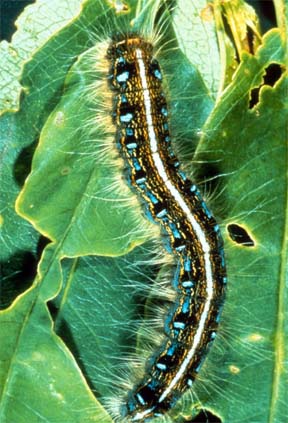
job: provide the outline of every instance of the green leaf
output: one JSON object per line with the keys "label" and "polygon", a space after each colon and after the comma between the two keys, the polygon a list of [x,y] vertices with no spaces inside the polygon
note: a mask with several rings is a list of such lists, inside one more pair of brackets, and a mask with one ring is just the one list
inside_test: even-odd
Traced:
{"label": "green leaf", "polygon": [[27,288],[35,275],[38,258],[37,249],[37,244],[39,239],[39,235],[28,222],[20,218],[15,211],[15,200],[17,196],[25,178],[29,172],[32,152],[30,148],[23,149],[18,145],[23,136],[23,132],[21,126],[15,124],[15,115],[10,115],[6,114],[1,117],[0,130],[0,158],[1,162],[0,167],[1,192],[0,201],[0,241],[1,245],[0,254],[1,280],[0,285],[0,308],[7,307],[16,296]]}
{"label": "green leaf", "polygon": [[53,0],[39,0],[34,4],[27,6],[15,24],[18,30],[14,35],[10,44],[5,40],[0,43],[0,54],[1,58],[0,69],[1,74],[0,91],[0,113],[6,109],[18,110],[18,106],[21,87],[19,80],[24,63],[50,38],[52,34],[65,26],[68,21],[80,11],[80,6],[83,0],[63,0],[60,2]]}
{"label": "green leaf", "polygon": [[204,0],[193,1],[185,0],[180,0],[173,16],[173,23],[179,46],[193,65],[197,67],[211,96],[215,100],[219,89],[221,73],[221,67],[220,56],[218,46],[217,34],[215,28],[215,23],[213,13],[213,5]]}
{"label": "green leaf", "polygon": [[[197,151],[196,160],[216,163],[216,183],[223,187],[223,205],[215,202],[214,211],[225,215],[226,237],[225,241],[228,265],[229,287],[218,338],[212,351],[203,367],[202,377],[210,381],[203,386],[200,381],[194,394],[210,409],[220,415],[223,421],[284,422],[286,413],[287,368],[285,367],[287,338],[287,295],[284,290],[287,279],[287,138],[286,126],[288,117],[287,108],[287,94],[288,78],[284,72],[272,88],[262,80],[270,64],[279,64],[284,70],[285,56],[285,47],[279,30],[272,30],[264,36],[263,44],[254,57],[246,54],[233,80],[211,115],[204,129],[205,134]],[[254,248],[235,243],[229,235],[228,229],[233,223],[245,228],[254,243]],[[249,109],[251,91],[259,87],[259,102]]]}
{"label": "green leaf", "polygon": [[[54,302],[54,310],[55,328],[57,332],[71,348],[74,356],[82,363],[85,376],[91,385],[102,397],[115,395],[115,390],[119,384],[119,370],[125,368],[125,362],[121,363],[121,359],[126,357],[135,342],[137,321],[132,327],[130,323],[141,315],[142,306],[139,302],[140,296],[134,286],[145,281],[148,286],[154,278],[153,270],[155,271],[149,262],[148,246],[135,248],[131,253],[117,258],[105,257],[87,257],[63,261],[64,281],[62,291]],[[144,255],[146,256],[146,263],[138,264]]]}
{"label": "green leaf", "polygon": [[[55,33],[57,21],[60,29],[63,25],[63,20],[50,22],[48,17],[55,16],[54,12],[47,13],[46,5],[55,10],[55,4],[45,2],[45,8],[42,1],[26,9],[19,21],[32,26],[19,29],[12,39],[21,40],[21,46],[23,50],[18,54],[24,59],[31,59],[25,66],[21,79],[21,85],[26,88],[22,97],[21,110],[17,113],[7,112],[1,116],[0,127],[0,140],[1,162],[0,171],[1,187],[0,208],[1,206],[0,228],[1,249],[0,253],[1,267],[1,307],[8,306],[17,293],[22,292],[33,279],[36,267],[34,261],[40,259],[37,252],[38,246],[39,234],[24,220],[15,213],[15,201],[31,168],[31,160],[41,128],[60,97],[65,76],[75,56],[87,48],[95,19],[94,12],[98,10],[101,23],[101,14],[103,10],[101,4],[83,8],[81,17],[72,22],[59,33]],[[0,61],[5,67],[1,73],[5,82],[5,86],[16,100],[19,93],[13,84],[18,84],[18,72],[12,71],[6,63],[6,52]],[[41,18],[43,35],[40,31],[38,20],[43,12],[48,15],[44,23]],[[41,49],[37,50],[50,33],[52,35],[47,43]],[[64,1],[59,10],[60,16],[64,13],[65,6]],[[7,78],[13,75],[12,86]],[[72,11],[72,3],[70,2],[70,14]],[[65,50],[59,47],[65,44]]]}
{"label": "green leaf", "polygon": [[[16,421],[20,423],[42,421],[50,421],[97,422],[101,421],[109,423],[111,420],[93,397],[70,352],[53,330],[52,321],[45,302],[54,294],[61,281],[61,270],[55,259],[55,253],[54,248],[47,248],[40,265],[38,282],[24,294],[18,298],[11,308],[0,313],[0,323],[1,327],[0,336],[1,346],[5,345],[0,352],[1,369],[0,378],[0,420],[4,423]],[[41,292],[39,288],[42,283]]]}

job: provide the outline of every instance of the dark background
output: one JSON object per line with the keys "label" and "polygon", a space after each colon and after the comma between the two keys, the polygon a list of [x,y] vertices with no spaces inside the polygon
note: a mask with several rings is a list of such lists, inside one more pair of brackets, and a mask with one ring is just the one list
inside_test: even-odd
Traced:
{"label": "dark background", "polygon": [[16,18],[20,15],[22,11],[27,5],[35,2],[35,0],[0,0],[0,40],[7,39],[5,40],[10,41],[12,36],[16,29],[14,25]]}

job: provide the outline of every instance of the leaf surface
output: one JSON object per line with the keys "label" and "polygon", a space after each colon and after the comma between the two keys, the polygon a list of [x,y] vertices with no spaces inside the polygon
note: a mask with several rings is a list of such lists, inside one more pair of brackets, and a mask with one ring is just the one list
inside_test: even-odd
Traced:
{"label": "leaf surface", "polygon": [[[227,263],[229,279],[229,287],[218,338],[203,368],[203,377],[210,381],[203,387],[199,381],[195,394],[212,410],[221,416],[224,421],[285,422],[287,372],[285,361],[287,357],[287,327],[284,316],[287,316],[287,295],[284,288],[287,278],[287,134],[286,129],[287,117],[287,75],[284,71],[285,47],[279,30],[272,30],[264,36],[262,45],[254,56],[245,54],[233,81],[212,113],[204,129],[205,134],[197,151],[198,160],[217,164],[217,177],[210,175],[215,184],[220,184],[223,189],[223,205],[215,203],[214,209],[216,213],[225,213]],[[255,245],[250,247],[235,242],[229,235],[229,226],[236,224],[245,229]],[[280,65],[283,70],[273,87],[264,83],[264,77],[271,63]],[[259,102],[249,109],[251,90],[259,88]]]}

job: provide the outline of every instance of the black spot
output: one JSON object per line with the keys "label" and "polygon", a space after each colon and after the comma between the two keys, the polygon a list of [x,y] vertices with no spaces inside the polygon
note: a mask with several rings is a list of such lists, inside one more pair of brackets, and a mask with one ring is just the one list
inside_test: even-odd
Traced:
{"label": "black spot", "polygon": [[134,178],[136,183],[138,184],[144,182],[145,179],[146,181],[146,176],[147,176],[145,171],[142,169],[135,171],[135,178]]}
{"label": "black spot", "polygon": [[252,6],[255,10],[260,23],[260,26],[263,33],[264,33],[270,29],[277,26],[275,10],[274,5],[272,0],[247,0],[246,2]]}
{"label": "black spot", "polygon": [[239,225],[235,224],[229,224],[227,227],[229,235],[232,240],[238,244],[240,244],[247,247],[251,247],[255,246],[255,244],[253,240],[248,233],[246,229]]}
{"label": "black spot", "polygon": [[[143,400],[146,404],[152,403],[155,397],[155,391],[151,385],[144,385],[143,387],[138,390],[135,396],[138,394]],[[139,400],[138,398],[138,402],[140,402]]]}
{"label": "black spot", "polygon": [[29,174],[31,170],[31,166],[33,155],[37,145],[39,139],[35,139],[29,146],[23,148],[19,154],[15,162],[13,169],[13,175],[15,180],[18,185],[18,186],[22,187],[24,183],[25,180]]}
{"label": "black spot", "polygon": [[250,97],[249,108],[251,109],[256,105],[258,104],[259,100],[259,93],[261,89],[264,85],[268,85],[272,87],[275,85],[275,84],[280,78],[284,70],[279,64],[275,63],[271,63],[265,70],[265,74],[263,78],[263,82],[260,86],[256,87],[251,90]]}
{"label": "black spot", "polygon": [[56,320],[59,310],[58,306],[51,301],[50,300],[47,304],[47,306],[53,320],[54,321]]}
{"label": "black spot", "polygon": [[135,109],[135,108],[128,103],[121,103],[119,109],[120,116],[127,115],[125,114],[130,113],[134,115]]}
{"label": "black spot", "polygon": [[164,97],[160,95],[158,101],[157,99],[157,104],[155,104],[155,111],[157,115],[161,114],[165,119],[168,115],[168,109],[166,101]]}
{"label": "black spot", "polygon": [[1,272],[0,297],[0,309],[4,309],[9,306],[16,297],[27,289],[31,284],[36,275],[37,260],[34,254],[28,251],[19,251],[8,259],[7,262],[0,262]]}
{"label": "black spot", "polygon": [[249,53],[251,54],[255,54],[254,47],[254,34],[253,29],[251,29],[248,25],[247,28],[247,32],[246,30],[247,38]]}
{"label": "black spot", "polygon": [[27,5],[35,2],[35,0],[0,0],[0,18],[1,36],[0,40],[4,39],[10,42],[12,36],[16,29],[15,23],[16,19]]}
{"label": "black spot", "polygon": [[[30,287],[37,274],[37,265],[45,245],[49,242],[45,237],[39,237],[37,248],[35,252],[19,250],[5,261],[0,261],[0,272],[1,276],[0,287],[0,309],[4,309],[10,305],[18,295],[22,293]],[[31,237],[34,236],[31,232]]]}
{"label": "black spot", "polygon": [[278,80],[279,80],[281,76],[284,71],[279,64],[275,63],[271,63],[266,69],[266,72],[264,76],[264,84],[273,87]]}
{"label": "black spot", "polygon": [[124,143],[127,149],[128,148],[132,148],[129,146],[136,144],[136,148],[137,146],[137,142],[136,138],[132,135],[126,135],[126,137],[124,139]]}
{"label": "black spot", "polygon": [[[175,356],[164,355],[166,356],[161,356],[161,357],[155,364],[155,366],[156,368],[157,364],[163,365],[168,367],[170,371],[175,365],[177,360]],[[157,368],[158,370],[158,367]]]}
{"label": "black spot", "polygon": [[155,60],[149,64],[149,73],[153,75],[156,79],[160,80],[162,79],[162,75],[158,62]]}
{"label": "black spot", "polygon": [[[135,74],[135,64],[133,63],[129,63],[125,62],[121,63],[118,62],[116,69],[116,78],[123,74],[125,72],[127,72],[129,76],[130,79],[131,77],[131,76]],[[120,84],[121,84],[118,80],[117,82]]]}
{"label": "black spot", "polygon": [[172,157],[171,156],[167,158],[166,162],[168,167],[171,168],[175,168],[175,169],[179,168],[180,164],[180,163],[176,156]]}
{"label": "black spot", "polygon": [[195,184],[188,179],[182,180],[181,178],[180,183],[180,187],[181,189],[186,195],[191,196],[191,189],[194,185]]}
{"label": "black spot", "polygon": [[151,206],[153,209],[153,214],[157,216],[158,215],[164,216],[164,211],[167,210],[167,204],[164,202],[160,202],[160,201],[155,204],[151,205]]}
{"label": "black spot", "polygon": [[252,89],[250,94],[249,109],[252,109],[259,101],[259,87]]}

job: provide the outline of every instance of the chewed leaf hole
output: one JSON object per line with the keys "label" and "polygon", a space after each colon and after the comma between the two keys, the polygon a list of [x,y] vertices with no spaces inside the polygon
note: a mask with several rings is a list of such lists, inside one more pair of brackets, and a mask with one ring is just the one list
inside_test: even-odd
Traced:
{"label": "chewed leaf hole", "polygon": [[273,87],[275,84],[280,78],[284,70],[280,65],[276,63],[272,63],[266,68],[266,72],[264,76],[264,84]]}
{"label": "chewed leaf hole", "polygon": [[214,415],[211,412],[203,410],[193,419],[188,421],[187,423],[222,423],[222,420],[218,417]]}
{"label": "chewed leaf hole", "polygon": [[227,227],[229,235],[232,240],[238,244],[240,244],[247,247],[251,247],[255,246],[255,244],[253,240],[245,228],[237,224],[229,224]]}
{"label": "chewed leaf hole", "polygon": [[265,70],[265,73],[263,79],[263,83],[259,86],[251,90],[250,97],[249,108],[252,109],[259,101],[259,94],[260,90],[264,85],[268,85],[272,87],[275,85],[275,84],[280,78],[284,70],[279,64],[275,63],[271,63]]}

